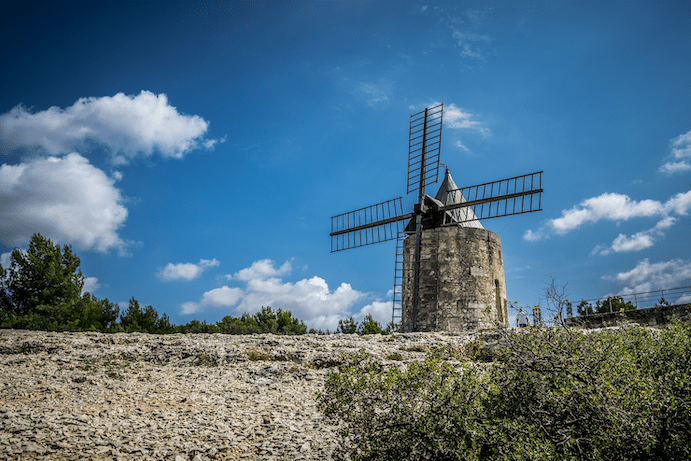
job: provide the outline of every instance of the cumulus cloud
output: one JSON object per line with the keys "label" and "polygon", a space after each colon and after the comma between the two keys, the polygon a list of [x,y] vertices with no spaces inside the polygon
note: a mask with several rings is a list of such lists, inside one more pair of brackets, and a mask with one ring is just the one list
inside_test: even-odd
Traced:
{"label": "cumulus cloud", "polygon": [[[366,315],[371,315],[384,329],[388,323],[392,321],[392,301],[383,301],[379,300],[366,305],[359,312],[353,316],[356,321],[361,322]],[[398,305],[399,309],[400,305]]]}
{"label": "cumulus cloud", "polygon": [[691,170],[691,163],[686,159],[691,159],[691,131],[678,136],[671,141],[671,153],[675,160],[682,160],[677,162],[671,161],[664,164],[659,168],[660,172],[670,175],[685,172]]}
{"label": "cumulus cloud", "polygon": [[17,246],[28,242],[32,234],[37,232],[55,241],[75,244],[79,249],[93,249],[102,253],[114,247],[124,251],[127,245],[118,235],[117,231],[124,223],[128,215],[120,191],[114,185],[116,180],[107,176],[103,171],[91,165],[87,159],[75,152],[61,158],[56,157],[38,158],[15,165],[4,164],[0,166],[0,241],[9,246]]}
{"label": "cumulus cloud", "polygon": [[[615,252],[625,252],[638,251],[653,246],[654,241],[652,236],[645,232],[639,232],[629,237],[623,234],[619,234],[617,238],[613,242],[611,250]],[[603,254],[608,254],[608,252],[603,252]]]}
{"label": "cumulus cloud", "polygon": [[668,162],[661,166],[659,169],[660,172],[670,175],[677,173],[687,172],[691,170],[691,164],[685,160],[680,162]]}
{"label": "cumulus cloud", "polygon": [[94,277],[85,277],[83,286],[82,291],[84,293],[89,292],[87,293],[92,293],[99,289],[101,286],[98,282],[98,278]]}
{"label": "cumulus cloud", "polygon": [[469,153],[470,153],[470,149],[461,143],[461,141],[457,141],[456,144],[456,146],[463,150],[464,152]]}
{"label": "cumulus cloud", "polygon": [[217,288],[204,293],[202,299],[201,304],[214,307],[230,307],[235,305],[242,297],[244,293],[242,289],[236,288],[230,288],[227,286],[222,286],[224,287]]}
{"label": "cumulus cloud", "polygon": [[266,259],[256,261],[248,268],[243,269],[233,275],[226,275],[227,280],[234,279],[244,281],[248,281],[258,279],[265,279],[270,277],[274,277],[290,273],[292,269],[290,261],[285,261],[284,263],[280,268],[276,269],[272,260]]}
{"label": "cumulus cloud", "polygon": [[680,135],[672,141],[672,152],[675,158],[691,158],[691,130],[685,134]]}
{"label": "cumulus cloud", "polygon": [[242,301],[236,309],[236,315],[246,312],[256,312],[263,306],[270,306],[292,311],[298,318],[304,319],[306,323],[315,328],[334,328],[337,324],[338,320],[346,316],[352,304],[366,296],[365,294],[353,289],[350,284],[342,283],[336,290],[331,290],[325,280],[317,276],[301,280],[295,283],[283,282],[275,277],[267,280],[255,280],[248,282],[247,291]]}
{"label": "cumulus cloud", "polygon": [[524,233],[524,234],[523,238],[528,241],[535,241],[539,240],[543,238],[543,234],[539,231],[535,232],[529,229]]}
{"label": "cumulus cloud", "polygon": [[682,259],[676,259],[651,264],[648,258],[638,262],[634,268],[627,272],[622,272],[612,276],[604,276],[603,279],[618,282],[625,286],[619,294],[625,294],[645,292],[661,289],[679,286],[683,281],[691,279],[691,261]]}
{"label": "cumulus cloud", "polygon": [[120,93],[113,96],[80,98],[75,104],[64,109],[55,106],[35,113],[20,104],[7,113],[0,115],[0,151],[9,152],[15,151],[36,152],[54,155],[75,151],[83,153],[93,150],[92,143],[108,147],[115,163],[121,164],[138,155],[149,156],[158,151],[163,157],[180,158],[201,144],[210,149],[217,141],[202,139],[208,128],[208,123],[201,116],[180,114],[175,107],[170,105],[165,94],[157,94],[143,90],[139,95],[127,95]]}
{"label": "cumulus cloud", "polygon": [[[366,294],[353,289],[349,284],[343,283],[334,290],[330,288],[325,280],[316,276],[293,283],[284,281],[276,275],[288,274],[291,269],[290,261],[286,261],[281,267],[276,268],[274,261],[266,259],[255,262],[249,267],[235,273],[230,279],[246,283],[244,288],[224,286],[205,292],[198,302],[189,302],[181,305],[181,313],[188,314],[200,312],[209,307],[220,308],[233,308],[233,316],[239,316],[246,312],[252,314],[257,312],[264,306],[270,306],[274,309],[290,310],[296,317],[306,322],[309,327],[335,329],[339,320],[350,315],[349,310],[354,303],[366,297]],[[377,306],[372,305],[371,310],[379,315]]]}
{"label": "cumulus cloud", "polygon": [[[624,234],[619,234],[610,247],[602,249],[601,254],[606,255],[612,252],[618,253],[625,252],[639,251],[653,246],[658,237],[664,237],[664,230],[672,226],[676,223],[677,219],[673,217],[669,216],[658,222],[652,229],[644,231],[638,232],[629,237]],[[603,248],[598,244],[591,255]]]}
{"label": "cumulus cloud", "polygon": [[590,198],[567,210],[562,210],[562,216],[548,221],[547,225],[540,228],[536,231],[528,230],[524,233],[523,238],[529,241],[536,241],[548,236],[550,230],[558,234],[565,234],[577,228],[586,223],[593,223],[603,220],[619,222],[635,218],[642,218],[660,216],[664,217],[655,226],[650,229],[638,232],[630,236],[619,234],[610,245],[597,245],[590,255],[598,253],[605,255],[612,253],[639,251],[653,246],[657,239],[664,236],[664,230],[674,225],[679,220],[671,214],[686,216],[691,209],[691,191],[683,193],[678,193],[664,203],[654,200],[635,201],[626,195],[614,193],[605,193],[597,197]]}
{"label": "cumulus cloud", "polygon": [[206,268],[219,266],[220,262],[215,259],[210,260],[200,259],[199,263],[177,263],[179,264],[168,263],[164,268],[160,268],[158,273],[156,274],[159,279],[163,281],[183,280],[190,281],[199,277]]}
{"label": "cumulus cloud", "polygon": [[[446,125],[452,128],[471,129],[479,131],[485,137],[492,135],[490,131],[487,127],[483,126],[482,122],[473,119],[474,115],[465,111],[452,103],[444,106],[444,111],[443,120]],[[436,102],[433,105],[441,104]]]}
{"label": "cumulus cloud", "polygon": [[562,216],[550,221],[551,226],[558,234],[564,234],[587,222],[596,222],[603,219],[615,221],[624,221],[637,217],[648,217],[658,215],[664,212],[664,206],[658,201],[648,199],[637,202],[622,194],[612,193],[605,193],[599,196],[587,199],[571,209],[562,211]]}
{"label": "cumulus cloud", "polygon": [[668,212],[672,212],[676,213],[680,215],[687,215],[691,209],[691,190],[685,193],[679,193],[677,194],[665,203],[665,210]]}

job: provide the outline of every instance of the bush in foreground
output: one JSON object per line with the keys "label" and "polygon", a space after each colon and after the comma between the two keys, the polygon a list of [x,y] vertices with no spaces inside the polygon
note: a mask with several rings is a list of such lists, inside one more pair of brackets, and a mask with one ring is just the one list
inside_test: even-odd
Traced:
{"label": "bush in foreground", "polygon": [[338,459],[368,460],[427,459],[460,460],[640,460],[691,459],[691,448],[687,442],[691,437],[691,327],[675,325],[662,331],[634,328],[585,334],[561,328],[537,329],[511,334],[494,349],[494,363],[482,365],[469,361],[451,364],[442,350],[431,351],[423,362],[411,362],[405,369],[382,365],[364,351],[354,356],[326,379],[324,391],[318,396],[319,407],[331,422],[340,423],[343,446],[334,456]]}

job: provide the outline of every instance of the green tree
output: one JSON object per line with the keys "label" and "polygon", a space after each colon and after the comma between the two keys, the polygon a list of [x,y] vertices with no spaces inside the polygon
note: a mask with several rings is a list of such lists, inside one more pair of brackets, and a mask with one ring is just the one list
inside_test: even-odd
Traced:
{"label": "green tree", "polygon": [[217,322],[221,333],[228,334],[234,334],[236,335],[257,333],[259,330],[257,323],[253,316],[245,313],[239,318],[235,318],[231,316],[226,316],[219,322]]}
{"label": "green tree", "polygon": [[577,309],[577,313],[581,316],[592,315],[594,312],[592,305],[587,302],[588,301],[583,300],[578,304]]}
{"label": "green tree", "polygon": [[49,307],[77,301],[80,297],[84,282],[83,273],[79,270],[80,258],[72,252],[71,246],[66,245],[62,248],[57,244],[39,234],[34,234],[31,238],[26,254],[17,249],[12,251],[10,259],[10,267],[2,270],[2,279],[0,279],[0,287],[3,311],[21,316],[34,314],[39,306],[47,306],[43,309],[50,317],[60,318],[60,312],[51,313]]}
{"label": "green tree", "polygon": [[352,316],[346,320],[339,320],[338,327],[336,331],[338,333],[352,334],[357,333],[358,327],[357,323]]}
{"label": "green tree", "polygon": [[276,334],[278,330],[278,321],[276,315],[270,306],[260,308],[262,309],[254,315],[256,322],[258,327],[259,333],[272,333]]}
{"label": "green tree", "polygon": [[624,302],[622,297],[614,296],[609,297],[601,302],[600,301],[596,302],[596,311],[599,313],[615,312],[619,312],[623,310],[635,310],[636,306],[630,301]]}
{"label": "green tree", "polygon": [[278,325],[277,325],[279,334],[296,335],[306,334],[307,329],[304,323],[300,320],[292,316],[291,311],[283,311],[279,308],[276,316]]}
{"label": "green tree", "polygon": [[19,328],[53,330],[113,330],[116,326],[119,308],[106,299],[100,300],[89,293],[81,293],[84,282],[83,273],[79,270],[80,260],[68,245],[61,247],[39,234],[33,234],[26,253],[15,249],[11,254],[9,268],[0,268],[0,326],[7,328]]}
{"label": "green tree", "polygon": [[371,314],[367,314],[358,328],[357,332],[361,335],[376,334],[386,334],[386,331],[383,330],[380,323],[374,320]]}
{"label": "green tree", "polygon": [[165,313],[160,317],[155,309],[150,305],[142,309],[136,299],[132,297],[129,302],[128,309],[120,316],[120,324],[126,332],[171,333],[174,327],[170,324],[168,316]]}

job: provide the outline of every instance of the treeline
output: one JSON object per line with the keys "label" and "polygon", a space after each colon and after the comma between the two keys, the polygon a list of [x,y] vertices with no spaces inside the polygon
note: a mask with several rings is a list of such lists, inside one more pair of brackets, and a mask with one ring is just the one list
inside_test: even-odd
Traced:
{"label": "treeline", "polygon": [[[15,249],[11,254],[9,267],[4,268],[0,264],[0,328],[60,331],[142,332],[159,334],[180,333],[209,333],[240,334],[271,333],[279,335],[300,335],[308,332],[304,322],[294,317],[290,311],[274,310],[268,306],[253,315],[245,313],[239,318],[227,316],[214,324],[193,320],[183,325],[173,325],[165,313],[161,315],[150,305],[142,307],[133,296],[130,300],[127,309],[121,312],[118,305],[89,293],[83,293],[84,277],[80,269],[80,259],[67,244],[62,247],[39,234],[34,234],[25,253]],[[359,326],[352,318],[339,322],[339,332],[365,334],[385,333],[380,324],[368,315]],[[329,331],[310,329],[308,333],[329,334]]]}
{"label": "treeline", "polygon": [[[619,312],[623,310],[635,310],[636,306],[630,301],[624,302],[623,298],[619,296],[612,296],[602,301],[598,300],[594,306],[583,299],[577,307],[577,313],[581,316],[591,315],[596,313]],[[663,297],[660,302],[666,303]]]}

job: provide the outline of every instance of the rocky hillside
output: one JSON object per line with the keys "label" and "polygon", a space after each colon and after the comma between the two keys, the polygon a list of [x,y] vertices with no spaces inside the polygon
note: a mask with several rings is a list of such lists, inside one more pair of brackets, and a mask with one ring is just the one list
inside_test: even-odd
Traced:
{"label": "rocky hillside", "polygon": [[324,423],[316,408],[314,393],[322,387],[326,374],[342,361],[342,355],[363,348],[383,361],[393,363],[419,359],[434,345],[449,345],[457,349],[475,338],[434,333],[397,334],[393,336],[318,335],[286,336],[173,335],[74,333],[0,330],[0,459],[30,459],[63,460],[83,459],[262,460],[329,459],[335,443],[334,428]]}

